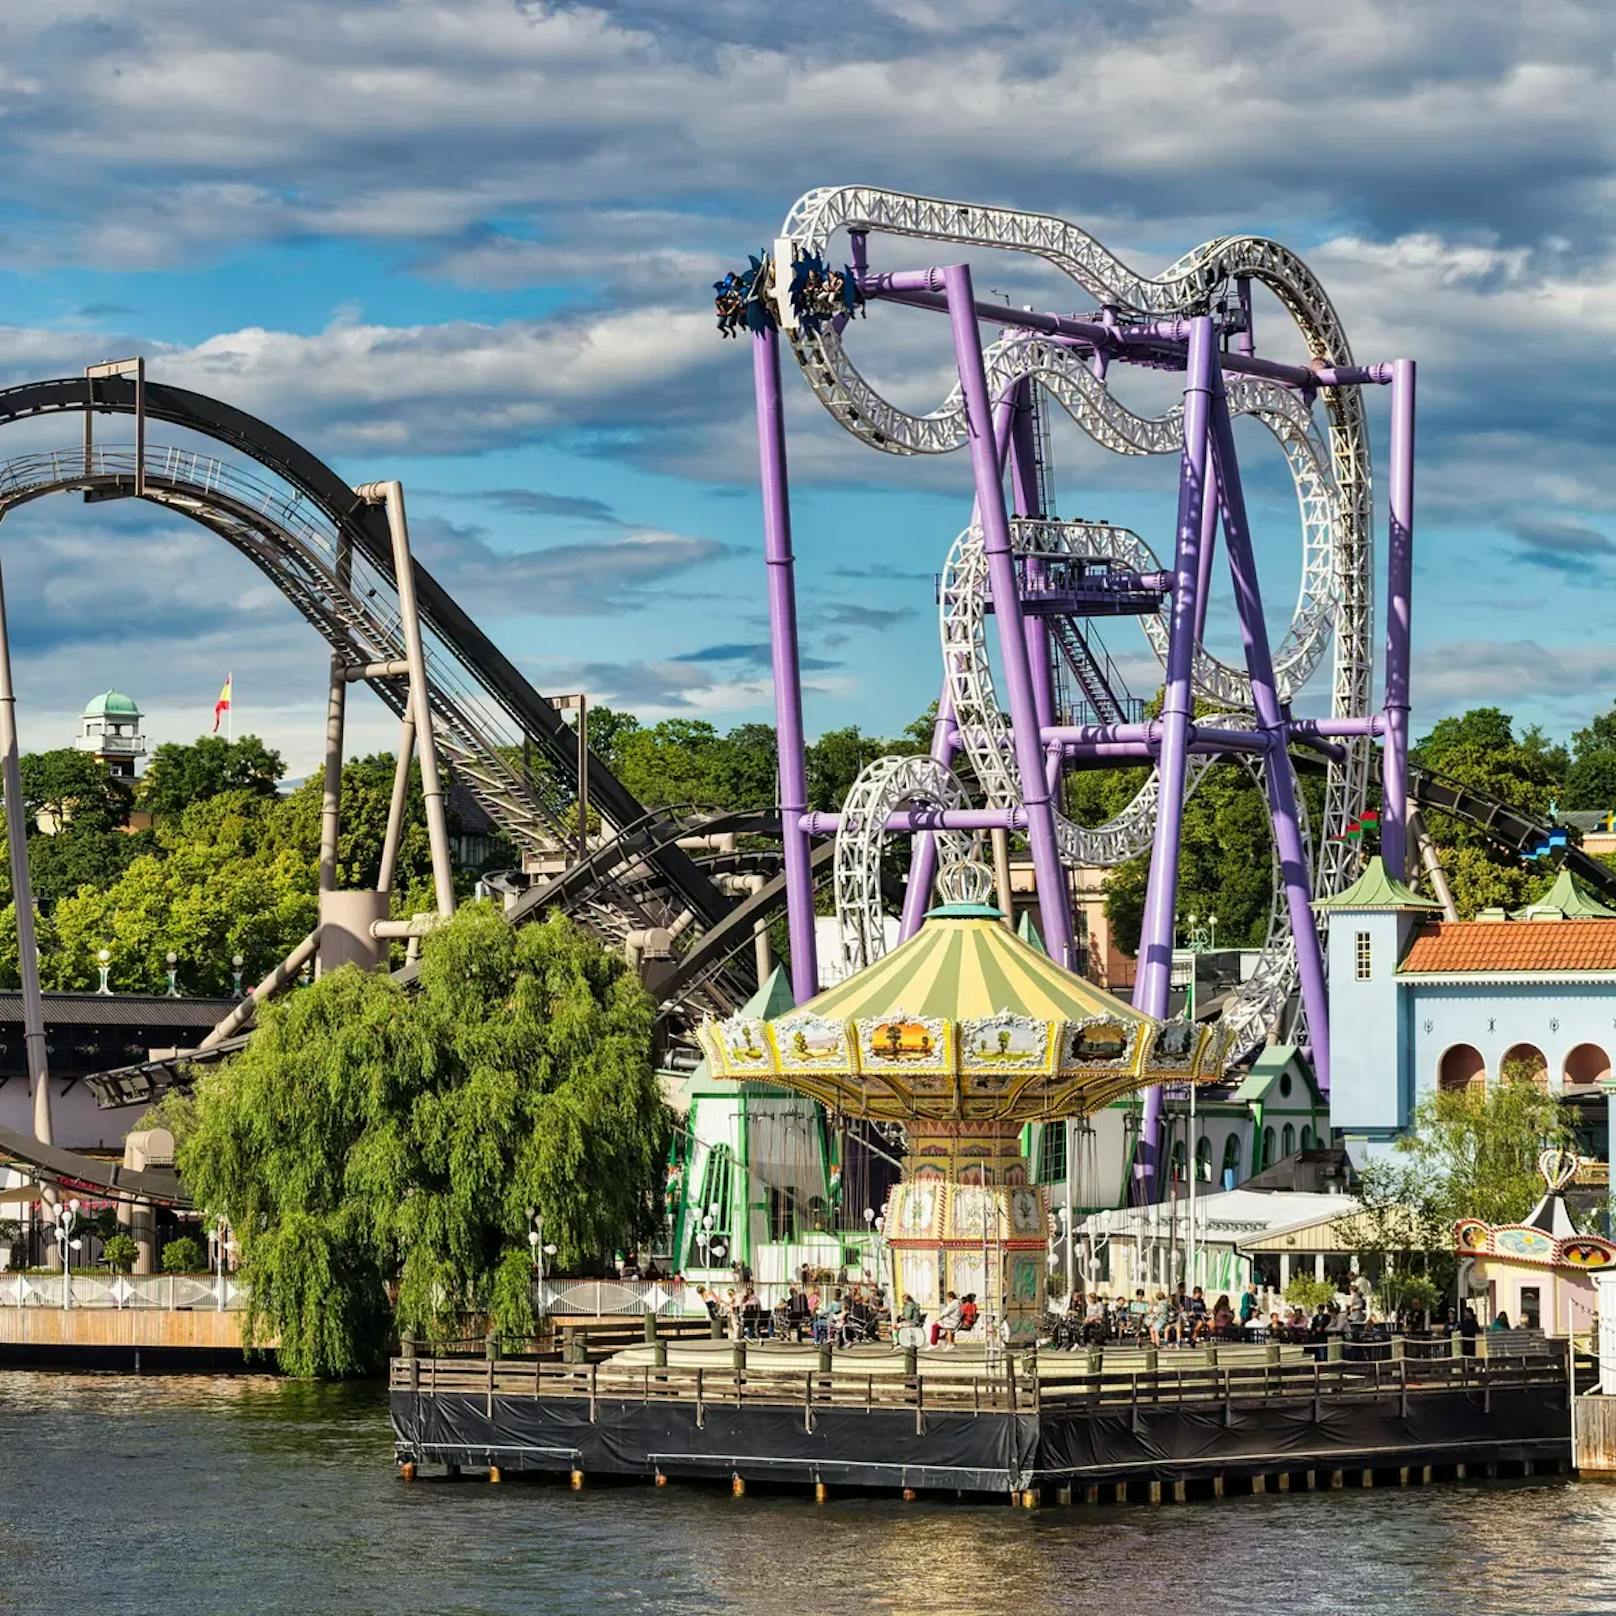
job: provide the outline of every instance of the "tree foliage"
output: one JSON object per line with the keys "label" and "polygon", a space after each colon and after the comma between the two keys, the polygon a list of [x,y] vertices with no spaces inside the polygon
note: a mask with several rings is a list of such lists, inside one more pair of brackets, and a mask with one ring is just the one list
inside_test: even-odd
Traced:
{"label": "tree foliage", "polygon": [[531,1331],[529,1209],[536,1210],[563,1266],[609,1250],[648,1225],[669,1125],[650,1057],[653,1004],[623,964],[563,917],[514,931],[491,905],[473,904],[425,940],[418,992],[411,996],[389,979],[345,968],[265,1009],[260,1030],[243,1053],[203,1079],[177,1151],[187,1185],[206,1214],[227,1216],[237,1234],[254,1338],[275,1334],[281,1363],[294,1374],[340,1376],[374,1370],[385,1354],[390,1324],[440,1342],[482,1315],[502,1335]]}
{"label": "tree foliage", "polygon": [[144,806],[157,815],[178,813],[201,799],[242,790],[260,796],[273,796],[286,770],[282,756],[251,734],[235,740],[209,735],[190,743],[164,743],[153,751],[141,780],[140,798]]}
{"label": "tree foliage", "polygon": [[1496,1225],[1521,1222],[1544,1192],[1536,1161],[1542,1149],[1569,1144],[1570,1136],[1556,1098],[1529,1080],[1504,1080],[1482,1088],[1440,1092],[1427,1096],[1417,1107],[1412,1130],[1398,1141],[1395,1152],[1365,1167],[1358,1192],[1366,1212],[1352,1223],[1357,1250],[1382,1257],[1395,1290],[1398,1276],[1422,1270],[1446,1292],[1451,1290],[1455,1264],[1452,1229],[1459,1218],[1474,1217]]}

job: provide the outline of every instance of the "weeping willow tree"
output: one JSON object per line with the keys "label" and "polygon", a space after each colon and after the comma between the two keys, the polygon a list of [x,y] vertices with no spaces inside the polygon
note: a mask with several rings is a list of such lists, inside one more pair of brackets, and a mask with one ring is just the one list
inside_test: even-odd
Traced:
{"label": "weeping willow tree", "polygon": [[647,1222],[664,1152],[668,1122],[650,1057],[653,1005],[626,967],[563,917],[513,931],[490,905],[470,905],[424,942],[418,991],[410,994],[387,978],[344,967],[266,1009],[261,1027],[243,1053],[202,1080],[178,1145],[179,1164],[192,1196],[209,1216],[228,1216],[236,1235],[249,1302],[248,1339],[277,1338],[279,1361],[290,1373],[334,1377],[372,1372],[383,1360],[393,1331],[440,1341],[463,1332],[469,1315],[507,1336],[531,1332],[529,1212],[536,1209],[562,1266],[608,1250]]}

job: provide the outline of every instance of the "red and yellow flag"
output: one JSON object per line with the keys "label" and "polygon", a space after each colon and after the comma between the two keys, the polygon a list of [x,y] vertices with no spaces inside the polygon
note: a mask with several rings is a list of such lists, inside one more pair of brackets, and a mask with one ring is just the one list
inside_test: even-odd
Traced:
{"label": "red and yellow flag", "polygon": [[231,707],[233,674],[227,674],[219,696],[214,706],[213,733],[217,733],[222,715],[229,711]]}

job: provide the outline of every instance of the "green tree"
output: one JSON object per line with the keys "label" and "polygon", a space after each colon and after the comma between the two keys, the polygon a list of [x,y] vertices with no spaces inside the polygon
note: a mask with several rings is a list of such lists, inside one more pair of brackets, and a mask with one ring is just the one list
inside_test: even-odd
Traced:
{"label": "green tree", "polygon": [[1593,718],[1587,726],[1574,732],[1571,737],[1571,763],[1564,780],[1564,807],[1575,810],[1609,811],[1616,808],[1616,706]]}
{"label": "green tree", "polygon": [[161,1268],[164,1273],[182,1274],[202,1272],[207,1264],[201,1241],[193,1235],[183,1235],[171,1239],[163,1246],[161,1256]]}
{"label": "green tree", "polygon": [[1570,1134],[1556,1099],[1530,1081],[1504,1080],[1481,1089],[1434,1093],[1417,1106],[1412,1130],[1398,1141],[1396,1151],[1365,1168],[1358,1192],[1366,1213],[1353,1221],[1354,1243],[1360,1253],[1378,1255],[1393,1277],[1423,1270],[1445,1292],[1451,1291],[1454,1271],[1453,1227],[1458,1218],[1475,1217],[1495,1225],[1521,1222],[1544,1192],[1536,1160],[1543,1149],[1570,1144]]}
{"label": "green tree", "polygon": [[81,832],[112,830],[127,823],[134,795],[129,783],[112,775],[104,764],[93,756],[69,747],[24,755],[19,761],[23,795],[31,821],[43,817],[59,829],[66,826]]}
{"label": "green tree", "polygon": [[[1567,753],[1534,725],[1516,737],[1511,716],[1496,708],[1477,708],[1439,721],[1412,751],[1414,762],[1537,819],[1547,818],[1550,803],[1560,795],[1568,767]],[[1480,909],[1494,905],[1514,906],[1525,902],[1537,878],[1526,874],[1515,855],[1495,845],[1482,831],[1438,811],[1426,815],[1428,831],[1445,854],[1444,863],[1461,917],[1470,918]]]}
{"label": "green tree", "polygon": [[139,1254],[139,1249],[134,1237],[123,1232],[113,1235],[104,1242],[101,1255],[106,1264],[116,1272],[127,1273],[132,1269]]}
{"label": "green tree", "polygon": [[669,1125],[650,1057],[653,1004],[623,964],[563,917],[514,931],[491,904],[473,904],[425,940],[418,993],[411,996],[386,977],[345,968],[265,1009],[260,1030],[242,1054],[200,1080],[192,1122],[177,1148],[181,1170],[199,1207],[230,1219],[240,1245],[252,1337],[275,1332],[280,1360],[291,1373],[336,1376],[369,1372],[383,1361],[390,1327],[386,1287],[396,1289],[396,1327],[439,1341],[463,1331],[468,1315],[509,1336],[531,1331],[529,1208],[537,1210],[564,1266],[608,1250],[650,1225]]}
{"label": "green tree", "polygon": [[141,782],[140,796],[141,804],[157,815],[176,814],[197,801],[222,794],[244,791],[257,796],[273,796],[285,772],[283,758],[254,735],[231,740],[216,736],[204,736],[192,743],[163,743],[153,752]]}

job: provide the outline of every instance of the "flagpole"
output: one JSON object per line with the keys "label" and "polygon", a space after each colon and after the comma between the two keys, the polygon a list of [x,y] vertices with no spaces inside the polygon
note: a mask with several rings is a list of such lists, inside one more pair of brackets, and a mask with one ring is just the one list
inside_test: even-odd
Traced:
{"label": "flagpole", "polygon": [[227,744],[233,744],[233,721],[235,704],[234,697],[233,670],[227,676],[230,698],[226,708],[227,724]]}

